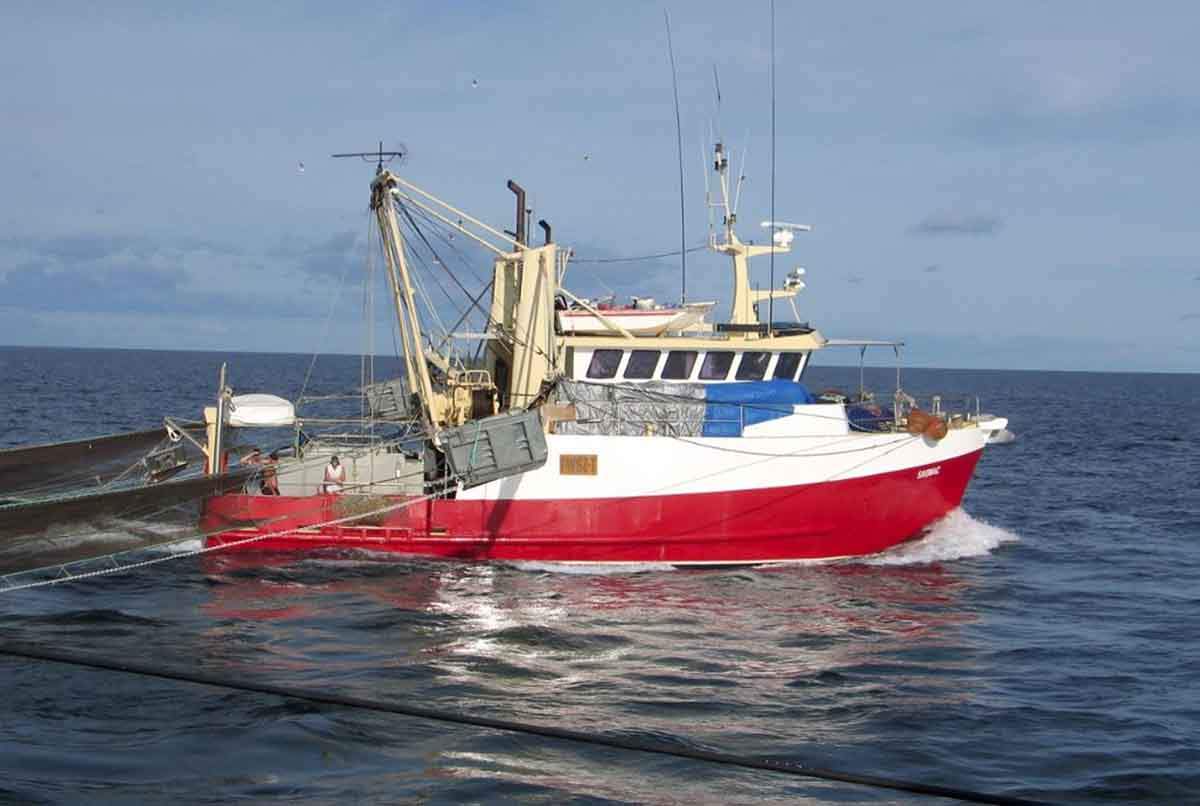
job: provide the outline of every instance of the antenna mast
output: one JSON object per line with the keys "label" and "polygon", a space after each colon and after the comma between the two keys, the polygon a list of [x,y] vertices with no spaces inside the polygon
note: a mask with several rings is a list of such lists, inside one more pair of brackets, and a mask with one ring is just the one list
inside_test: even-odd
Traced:
{"label": "antenna mast", "polygon": [[687,258],[685,200],[681,123],[678,90],[677,73],[673,50],[669,14],[664,8],[664,14],[667,33],[668,46],[672,75],[672,79],[677,136],[677,148],[679,175],[680,193],[681,257],[681,305],[686,303],[686,262]]}
{"label": "antenna mast", "polygon": [[[775,1],[771,0],[770,5],[770,43],[771,51],[770,74],[771,109],[771,220],[775,221],[776,160],[776,106],[775,83]],[[773,314],[775,259],[775,253],[774,248],[770,254],[770,287],[772,294],[768,299],[768,328],[773,329],[774,318]]]}

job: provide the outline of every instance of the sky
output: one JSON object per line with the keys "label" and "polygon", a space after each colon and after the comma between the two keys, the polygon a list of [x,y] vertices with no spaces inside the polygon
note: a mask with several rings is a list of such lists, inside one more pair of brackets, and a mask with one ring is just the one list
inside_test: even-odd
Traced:
{"label": "sky", "polygon": [[[670,13],[682,120],[687,244],[704,244],[708,227],[703,178],[713,137],[724,139],[746,179],[739,208],[742,238],[762,240],[771,202],[770,3],[322,3],[8,3],[0,8],[0,344],[346,353],[392,348],[381,311],[364,324],[368,187],[374,166],[328,155],[384,145],[408,151],[401,175],[499,228],[512,228],[511,177],[528,189],[535,217],[551,221],[556,241],[576,251],[565,285],[583,295],[617,292],[673,300],[681,293],[678,256],[638,263],[581,262],[675,251],[681,242],[675,120],[664,11]],[[807,269],[799,314],[831,338],[904,339],[906,363],[920,367],[1200,372],[1200,158],[1200,65],[1194,41],[1200,8],[1188,3],[833,4],[777,0],[775,16],[775,218],[813,225],[776,264],[776,281],[796,265]],[[728,258],[699,251],[688,256],[688,298],[729,301]],[[767,286],[767,264],[759,260],[754,280]],[[857,353],[821,362],[854,364]]]}

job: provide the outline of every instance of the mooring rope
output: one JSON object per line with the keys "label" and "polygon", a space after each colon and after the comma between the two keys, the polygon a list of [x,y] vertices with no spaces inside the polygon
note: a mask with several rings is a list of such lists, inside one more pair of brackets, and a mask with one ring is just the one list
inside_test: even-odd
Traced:
{"label": "mooring rope", "polygon": [[797,762],[747,756],[731,753],[690,748],[647,739],[626,738],[435,708],[401,704],[289,686],[245,681],[199,671],[183,671],[136,661],[103,657],[92,653],[74,653],[21,642],[0,643],[0,655],[27,660],[49,662],[274,696],[322,705],[345,707],[447,723],[550,738],[629,751],[669,756],[733,767],[892,790],[921,795],[951,798],[966,802],[1023,806],[1041,802],[1021,798],[875,775],[849,772]]}

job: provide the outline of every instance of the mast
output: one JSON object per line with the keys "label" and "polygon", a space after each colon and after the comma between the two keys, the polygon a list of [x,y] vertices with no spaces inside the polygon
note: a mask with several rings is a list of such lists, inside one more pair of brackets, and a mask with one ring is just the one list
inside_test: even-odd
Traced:
{"label": "mast", "polygon": [[730,324],[756,327],[760,322],[754,306],[761,301],[794,297],[800,287],[786,285],[781,289],[756,290],[751,287],[748,262],[750,257],[790,253],[795,231],[810,231],[809,225],[791,224],[772,220],[763,222],[763,226],[772,230],[772,245],[755,245],[741,242],[735,230],[737,214],[730,202],[730,187],[728,175],[729,161],[722,143],[715,144],[713,168],[717,174],[723,212],[724,242],[717,242],[715,235],[710,242],[711,248],[732,258],[734,278]]}
{"label": "mast", "polygon": [[397,186],[396,178],[391,172],[380,168],[371,186],[371,209],[375,212],[388,269],[387,275],[395,307],[409,390],[416,395],[420,403],[422,422],[431,433],[435,426],[433,389],[422,341],[422,331],[400,230],[391,191]]}
{"label": "mast", "polygon": [[[546,239],[540,247],[528,244],[528,215],[524,190],[511,179],[507,185],[517,195],[516,230],[511,233],[495,229],[383,168],[385,163],[404,156],[403,151],[385,152],[381,141],[377,151],[332,155],[377,159],[376,176],[371,185],[371,209],[375,214],[388,270],[388,280],[396,313],[408,387],[420,400],[422,420],[430,432],[442,425],[452,425],[470,417],[475,408],[470,392],[480,385],[451,370],[437,354],[425,355],[423,335],[396,209],[411,206],[489,250],[495,256],[491,308],[486,329],[488,376],[486,387],[500,393],[501,408],[528,406],[537,399],[544,383],[557,372],[555,296],[566,260],[551,238],[550,224],[539,220]],[[433,361],[446,372],[445,389],[434,390],[427,362]]]}
{"label": "mast", "polygon": [[206,458],[205,471],[208,476],[218,476],[225,471],[223,456],[225,449],[225,421],[228,415],[230,392],[227,382],[227,365],[223,362],[220,367],[216,407],[205,407],[203,411],[206,427],[207,444],[205,450]]}

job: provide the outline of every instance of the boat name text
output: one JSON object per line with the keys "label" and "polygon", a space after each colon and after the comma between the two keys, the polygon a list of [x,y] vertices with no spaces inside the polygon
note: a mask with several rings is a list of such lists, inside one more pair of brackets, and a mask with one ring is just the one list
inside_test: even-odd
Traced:
{"label": "boat name text", "polygon": [[562,454],[559,461],[560,475],[584,475],[595,476],[598,472],[598,457],[594,454]]}

